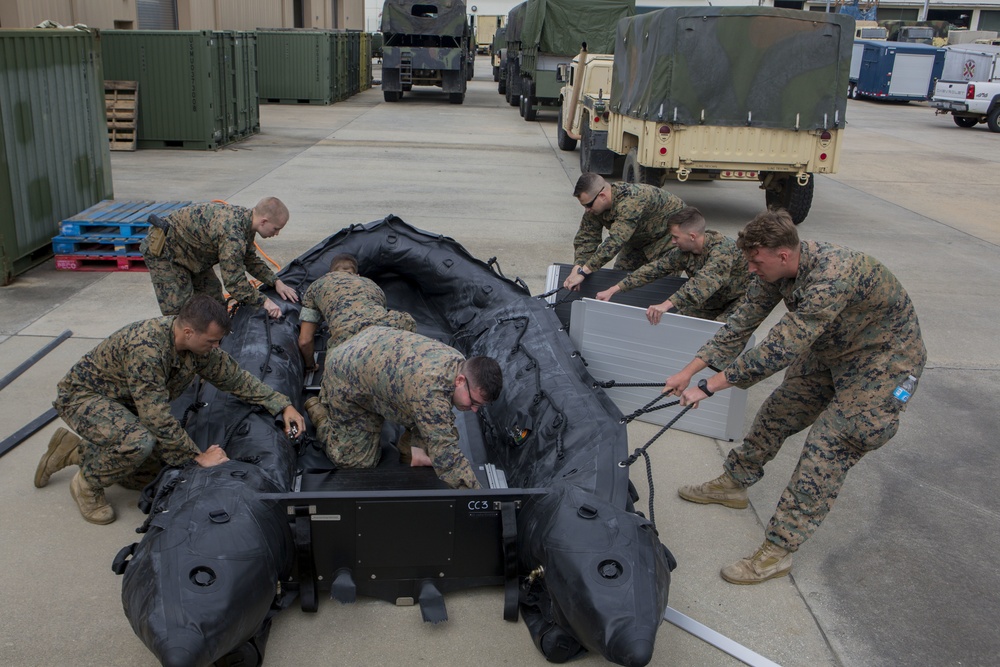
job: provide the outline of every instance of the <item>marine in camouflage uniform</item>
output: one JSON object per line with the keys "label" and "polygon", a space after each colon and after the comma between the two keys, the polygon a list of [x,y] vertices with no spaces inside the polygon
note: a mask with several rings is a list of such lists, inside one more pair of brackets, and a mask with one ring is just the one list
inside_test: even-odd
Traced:
{"label": "marine in camouflage uniform", "polygon": [[[248,282],[247,272],[267,287],[274,286],[283,297],[292,299],[293,290],[284,286],[256,251],[254,243],[256,233],[265,238],[276,236],[287,222],[287,210],[279,200],[266,197],[252,209],[220,203],[195,204],[176,211],[165,218],[166,230],[153,226],[139,246],[150,274],[162,314],[174,316],[193,294],[206,294],[224,303],[223,284],[230,297],[243,304],[255,307],[267,307],[271,302]],[[222,285],[213,269],[218,263],[222,278]],[[261,211],[274,211],[267,215]]]}
{"label": "marine in camouflage uniform", "polygon": [[303,296],[300,321],[317,324],[325,320],[329,326],[330,335],[327,347],[331,349],[342,343],[368,326],[378,325],[396,328],[412,332],[416,331],[416,322],[408,313],[386,309],[386,298],[382,289],[373,280],[345,271],[331,271],[311,284]]}
{"label": "marine in camouflage uniform", "polygon": [[664,256],[634,272],[618,283],[619,291],[625,291],[638,287],[664,276],[685,273],[689,279],[668,299],[679,314],[705,319],[716,319],[724,321],[738,305],[751,281],[746,260],[733,239],[711,230],[704,230],[704,247],[700,253],[689,252],[677,247],[671,248]]}
{"label": "marine in camouflage uniform", "polygon": [[[763,403],[741,445],[728,453],[723,477],[701,485],[681,488],[681,497],[696,502],[746,507],[745,489],[763,477],[763,466],[775,456],[786,438],[811,426],[796,468],[767,527],[764,544],[755,555],[723,569],[723,577],[734,583],[754,583],[788,573],[792,554],[812,535],[831,509],[849,470],[867,453],[880,447],[895,435],[905,404],[894,398],[894,390],[911,375],[919,379],[926,362],[926,353],[914,307],[904,288],[884,265],[864,253],[827,243],[806,241],[797,243],[797,270],[790,276],[776,277],[774,266],[754,264],[767,251],[780,260],[782,249],[744,244],[752,272],[757,274],[740,306],[683,371],[667,380],[666,390],[683,390],[693,373],[706,367],[721,371],[703,384],[683,391],[682,405],[705,399],[704,388],[714,392],[732,386],[747,388],[785,368],[784,381]],[[747,340],[776,306],[783,301],[788,311],[756,347],[741,354]],[[780,210],[782,224],[795,234],[788,214]]]}
{"label": "marine in camouflage uniform", "polygon": [[457,350],[421,335],[383,326],[370,326],[327,353],[321,397],[329,416],[317,425],[317,436],[325,445],[327,455],[334,464],[343,468],[371,468],[379,463],[382,422],[388,420],[409,430],[409,444],[426,452],[438,477],[452,488],[480,488],[469,461],[460,450],[452,407],[475,410],[496,396],[487,396],[477,404],[473,394],[478,389],[466,379],[462,390],[459,380],[465,359]]}
{"label": "marine in camouflage uniform", "polygon": [[[117,483],[132,489],[140,489],[153,480],[163,465],[182,466],[203,454],[170,411],[170,402],[177,398],[197,376],[249,404],[261,406],[276,416],[291,405],[289,398],[275,391],[241,368],[237,362],[215,344],[206,355],[176,348],[175,334],[186,326],[172,316],[136,322],[115,332],[77,362],[58,384],[58,393],[53,405],[60,417],[80,435],[79,452],[80,477],[103,499],[103,489]],[[115,518],[109,507],[109,520],[95,521],[106,524]]]}
{"label": "marine in camouflage uniform", "polygon": [[[568,290],[576,287],[585,278],[578,271],[588,274],[598,270],[616,256],[615,269],[634,271],[664,256],[671,246],[668,218],[685,206],[679,197],[652,185],[621,183],[609,184],[597,174],[584,173],[578,181],[574,194],[585,208],[574,242],[574,270],[564,285]],[[602,240],[604,229],[608,229],[608,236]]]}

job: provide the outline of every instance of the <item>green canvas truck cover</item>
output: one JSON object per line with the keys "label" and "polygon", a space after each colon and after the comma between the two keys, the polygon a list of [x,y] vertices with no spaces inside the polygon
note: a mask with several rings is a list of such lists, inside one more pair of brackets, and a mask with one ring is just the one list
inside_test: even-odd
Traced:
{"label": "green canvas truck cover", "polygon": [[595,53],[611,53],[615,43],[615,26],[620,19],[635,16],[635,0],[528,0],[513,9],[511,15],[523,7],[523,22],[519,40],[525,48],[537,47],[539,52],[570,57],[579,53],[583,41],[587,42],[589,51]]}
{"label": "green canvas truck cover", "polygon": [[381,29],[382,33],[394,33],[414,35],[435,35],[461,37],[466,33],[468,27],[465,2],[461,0],[386,0],[383,6]]}
{"label": "green canvas truck cover", "polygon": [[680,7],[661,10],[621,20],[618,25],[611,95],[611,110],[633,118],[715,126],[748,126],[778,129],[830,129],[844,126],[855,19],[845,15],[761,7]]}
{"label": "green canvas truck cover", "polygon": [[524,19],[528,2],[522,2],[511,9],[508,14],[506,30],[506,37],[508,42],[520,42],[523,29]]}

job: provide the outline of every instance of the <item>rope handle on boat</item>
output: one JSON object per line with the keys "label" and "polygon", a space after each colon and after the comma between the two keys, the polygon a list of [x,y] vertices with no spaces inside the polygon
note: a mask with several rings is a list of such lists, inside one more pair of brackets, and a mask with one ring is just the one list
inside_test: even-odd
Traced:
{"label": "rope handle on boat", "polygon": [[[654,497],[655,491],[650,459],[647,450],[659,437],[669,429],[695,405],[693,404],[685,407],[669,422],[664,426],[643,446],[635,450],[635,452],[624,461],[619,462],[619,467],[629,467],[641,456],[643,457],[646,465],[646,470],[649,493],[648,505],[649,519],[656,531],[654,508]],[[680,402],[677,401],[670,404],[666,404],[655,409],[670,407]]]}
{"label": "rope handle on boat", "polygon": [[675,406],[680,403],[680,399],[656,407],[652,407],[658,402],[670,395],[663,393],[658,396],[644,406],[636,410],[632,413],[624,417],[620,421],[621,424],[627,424],[644,414],[657,410]]}
{"label": "rope handle on boat", "polygon": [[592,386],[592,388],[602,388],[607,389],[616,387],[625,388],[646,388],[661,387],[664,382],[632,383],[621,383],[614,380],[609,380],[605,381],[595,381]]}

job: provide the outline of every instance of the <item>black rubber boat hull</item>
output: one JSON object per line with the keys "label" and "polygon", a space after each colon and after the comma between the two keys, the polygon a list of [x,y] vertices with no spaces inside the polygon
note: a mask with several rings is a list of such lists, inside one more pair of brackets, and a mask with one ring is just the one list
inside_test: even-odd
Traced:
{"label": "black rubber boat hull", "polygon": [[[618,409],[594,383],[552,309],[450,239],[418,230],[391,216],[382,221],[341,230],[288,265],[280,278],[300,291],[327,272],[332,256],[344,252],[357,256],[360,271],[384,287],[390,307],[412,313],[422,333],[446,342],[467,355],[486,354],[498,360],[505,374],[502,397],[478,414],[486,460],[505,471],[509,487],[550,489],[550,493],[526,503],[517,514],[519,571],[545,573],[523,589],[521,610],[535,642],[550,661],[566,660],[584,647],[622,665],[647,665],[666,606],[672,560],[648,521],[630,510],[628,469],[617,465],[628,456],[627,434]],[[290,492],[293,468],[292,448],[277,424],[211,387],[194,388],[173,406],[201,447],[220,441],[234,462],[207,471],[191,467],[178,472],[187,480],[165,492],[170,472],[153,489],[151,524],[124,572],[123,605],[135,632],[164,664],[208,665],[233,652],[260,659],[280,580],[285,580],[293,554],[289,519],[278,505],[254,502],[255,495]],[[270,322],[263,313],[238,312],[224,346],[245,368],[302,406],[302,364],[296,347],[298,306],[283,301],[284,319]],[[246,552],[231,548],[235,537],[228,533],[246,518],[256,527],[239,529]],[[240,586],[229,586],[230,577],[246,577]]]}

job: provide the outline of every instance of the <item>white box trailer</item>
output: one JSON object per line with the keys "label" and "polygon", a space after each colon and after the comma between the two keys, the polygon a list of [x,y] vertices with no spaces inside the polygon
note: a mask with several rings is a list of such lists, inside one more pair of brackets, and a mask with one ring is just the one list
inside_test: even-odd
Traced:
{"label": "white box trailer", "polygon": [[946,46],[946,50],[941,79],[947,81],[995,81],[1000,80],[1000,68],[997,63],[1000,58],[1000,45],[970,44]]}

